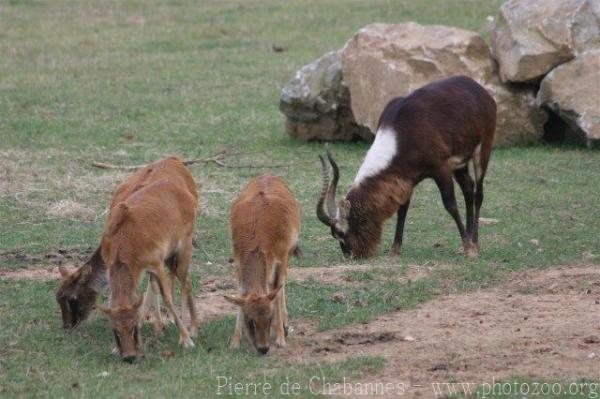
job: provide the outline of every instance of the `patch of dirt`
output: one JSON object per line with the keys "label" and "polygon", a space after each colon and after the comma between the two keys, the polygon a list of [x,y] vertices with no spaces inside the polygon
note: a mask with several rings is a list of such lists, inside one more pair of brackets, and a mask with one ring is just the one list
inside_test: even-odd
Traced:
{"label": "patch of dirt", "polygon": [[[41,268],[31,268],[12,270],[4,270],[0,269],[0,278],[4,279],[17,280],[25,279],[30,280],[38,280],[42,281],[53,280],[57,280],[61,277],[57,266],[53,267]],[[77,267],[74,265],[70,265],[66,264],[67,268],[72,271]]]}
{"label": "patch of dirt", "polygon": [[351,356],[381,356],[387,360],[383,372],[359,382],[405,383],[407,396],[433,397],[431,383],[454,381],[480,383],[495,381],[516,375],[548,380],[578,380],[584,377],[597,378],[600,368],[600,266],[587,266],[515,273],[508,283],[486,291],[440,297],[411,310],[384,315],[366,324],[355,325],[321,333],[308,333],[303,336],[291,336],[286,350],[278,353],[294,362],[339,361]]}
{"label": "patch of dirt", "polygon": [[77,248],[61,248],[55,251],[43,255],[29,254],[20,250],[16,250],[0,253],[0,260],[16,260],[28,264],[30,269],[37,269],[40,267],[45,267],[46,263],[55,264],[62,264],[69,261],[73,262],[76,261],[86,261],[91,255],[96,248],[91,247]]}
{"label": "patch of dirt", "polygon": [[[227,301],[223,296],[226,294],[235,294],[236,290],[231,290],[229,291],[224,291],[206,294],[198,295],[195,296],[195,300],[196,308],[200,323],[204,323],[211,319],[227,315],[233,315],[237,313],[237,306]],[[184,318],[186,321],[190,318],[187,313]]]}
{"label": "patch of dirt", "polygon": [[225,300],[224,295],[232,295],[237,293],[237,286],[233,278],[213,278],[203,279],[203,284],[199,294],[195,295],[195,300],[196,308],[200,322],[202,323],[213,318],[226,315],[232,315],[237,313],[237,306]]}
{"label": "patch of dirt", "polygon": [[592,266],[588,267],[582,267],[562,268],[547,270],[542,272],[530,271],[519,273],[513,273],[512,284],[520,293],[541,294],[596,294],[600,293],[600,266]]}

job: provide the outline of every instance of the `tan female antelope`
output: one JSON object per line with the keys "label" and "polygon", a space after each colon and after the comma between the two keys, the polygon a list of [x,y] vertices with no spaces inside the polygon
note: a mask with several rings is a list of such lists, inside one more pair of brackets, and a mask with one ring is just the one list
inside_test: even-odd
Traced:
{"label": "tan female antelope", "polygon": [[285,347],[288,327],[288,318],[285,297],[285,286],[287,275],[287,266],[289,254],[299,254],[298,239],[300,228],[300,208],[297,201],[283,180],[276,176],[264,175],[255,178],[246,186],[232,206],[230,220],[234,257],[241,292],[239,296],[226,296],[227,300],[239,306],[235,329],[231,342],[231,348],[238,348],[243,328],[254,347],[260,354],[265,354],[269,351],[271,330],[275,336],[275,344],[279,347]]}
{"label": "tan female antelope", "polygon": [[[129,192],[125,199],[112,207],[105,226],[101,244],[102,257],[107,265],[111,295],[109,308],[101,307],[102,311],[111,318],[117,346],[123,359],[131,362],[137,357],[141,340],[139,333],[140,320],[138,312],[143,299],[137,295],[137,288],[146,271],[152,275],[160,289],[164,302],[180,331],[180,344],[187,348],[195,346],[190,336],[196,336],[198,325],[189,276],[193,229],[196,216],[197,198],[196,183],[188,170],[178,158],[172,157],[154,163],[142,169],[119,187],[116,194]],[[166,265],[182,284],[182,301],[187,303],[191,318],[191,335],[175,311]]]}
{"label": "tan female antelope", "polygon": [[[496,105],[494,100],[483,87],[467,76],[456,76],[426,85],[407,96],[394,99],[386,107],[381,115],[375,140],[357,174],[352,187],[336,208],[335,195],[340,171],[328,150],[327,156],[333,169],[334,177],[330,185],[328,171],[322,156],[323,178],[323,189],[317,205],[317,215],[320,221],[331,228],[332,235],[339,241],[344,255],[363,258],[372,256],[380,240],[384,222],[396,213],[398,217],[391,254],[397,254],[401,248],[404,225],[413,189],[424,178],[433,178],[440,190],[444,206],[456,223],[463,243],[465,256],[476,256],[479,248],[478,235],[478,223],[480,210],[483,200],[483,183],[494,139],[496,120]],[[467,226],[466,230],[461,220],[455,199],[453,177],[458,183],[465,197]],[[469,176],[468,161],[473,161],[476,182]]]}
{"label": "tan female antelope", "polygon": [[[59,266],[61,277],[61,282],[57,291],[56,298],[61,310],[63,321],[63,328],[68,329],[73,328],[86,319],[89,315],[95,304],[98,294],[104,290],[108,284],[107,268],[101,255],[101,247],[99,246],[89,260],[77,270],[70,272],[65,266]],[[170,168],[161,167],[161,162],[157,162],[153,167],[142,168],[117,187],[112,199],[109,209],[122,202],[144,185],[163,178],[168,178],[171,172]],[[160,310],[160,295],[155,279],[151,277],[145,296],[140,317],[145,321],[148,308],[148,301],[153,293],[155,297],[155,309],[154,326],[156,331],[160,333],[164,328],[164,324]],[[169,264],[174,260],[170,259]]]}

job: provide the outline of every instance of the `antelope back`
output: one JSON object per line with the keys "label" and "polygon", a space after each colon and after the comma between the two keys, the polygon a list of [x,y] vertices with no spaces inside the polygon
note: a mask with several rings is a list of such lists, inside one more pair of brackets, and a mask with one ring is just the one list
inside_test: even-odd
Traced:
{"label": "antelope back", "polygon": [[263,175],[254,178],[248,183],[232,206],[230,220],[230,227],[232,236],[234,256],[239,259],[250,254],[257,248],[266,254],[272,254],[277,257],[285,252],[289,252],[296,244],[300,228],[300,222],[301,214],[299,204],[287,185],[281,178],[271,175]]}
{"label": "antelope back", "polygon": [[140,169],[128,178],[118,186],[114,193],[110,208],[112,209],[115,205],[127,199],[132,194],[144,186],[165,178],[169,179],[178,178],[182,179],[190,192],[198,199],[196,182],[187,168],[183,163],[180,158],[174,156],[159,160]]}
{"label": "antelope back", "polygon": [[120,261],[131,266],[148,262],[160,253],[166,256],[166,252],[181,244],[181,240],[187,239],[191,236],[196,216],[197,200],[198,196],[195,182],[190,172],[178,158],[172,157],[153,163],[139,171],[119,186],[113,200],[110,212],[106,220],[102,243],[102,255],[108,266],[115,262],[118,248]]}

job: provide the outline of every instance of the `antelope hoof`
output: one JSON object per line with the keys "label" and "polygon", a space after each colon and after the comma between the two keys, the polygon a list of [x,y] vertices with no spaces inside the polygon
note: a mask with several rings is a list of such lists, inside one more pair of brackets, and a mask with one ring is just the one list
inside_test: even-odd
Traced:
{"label": "antelope hoof", "polygon": [[232,339],[230,343],[229,347],[231,350],[235,350],[239,349],[240,345],[240,341],[238,340]]}
{"label": "antelope hoof", "polygon": [[190,335],[192,338],[196,338],[198,334],[198,327],[194,325],[193,324],[190,328]]}
{"label": "antelope hoof", "polygon": [[394,257],[399,255],[400,253],[400,247],[394,247],[396,246],[392,247],[389,253],[388,254],[389,257]]}
{"label": "antelope hoof", "polygon": [[189,336],[190,335],[185,336],[181,335],[183,336],[180,336],[179,344],[185,348],[188,349],[194,348],[195,346],[194,342],[192,340]]}
{"label": "antelope hoof", "polygon": [[470,258],[474,258],[478,256],[478,247],[470,241],[465,240],[463,243],[464,253],[466,257]]}
{"label": "antelope hoof", "polygon": [[284,337],[277,337],[275,341],[275,345],[279,348],[285,348],[286,346],[286,341]]}

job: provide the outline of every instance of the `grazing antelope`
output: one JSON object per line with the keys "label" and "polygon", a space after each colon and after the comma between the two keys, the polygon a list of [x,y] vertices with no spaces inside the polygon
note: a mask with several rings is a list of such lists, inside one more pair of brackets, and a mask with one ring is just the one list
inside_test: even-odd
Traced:
{"label": "grazing antelope", "polygon": [[[403,230],[413,188],[425,178],[433,178],[439,188],[444,206],[456,223],[462,240],[465,256],[476,256],[479,248],[478,237],[478,224],[480,209],[483,199],[483,182],[490,157],[496,124],[496,103],[483,87],[467,76],[455,76],[428,84],[407,96],[394,99],[386,106],[380,118],[375,139],[364,160],[349,191],[336,208],[335,196],[340,170],[328,150],[327,156],[333,170],[333,182],[329,182],[330,177],[324,159],[320,157],[323,170],[323,188],[317,204],[317,215],[319,220],[331,228],[332,236],[338,240],[345,255],[360,258],[366,258],[372,256],[380,240],[384,222],[396,212],[398,217],[391,254],[398,254],[402,243]],[[460,217],[454,192],[453,176],[458,183],[464,195],[466,206],[466,231]],[[468,163],[472,159],[476,183],[469,174]]]}
{"label": "grazing antelope", "polygon": [[[139,325],[140,321],[138,311],[143,301],[136,292],[145,271],[149,272],[158,286],[166,306],[180,331],[180,344],[187,348],[195,346],[190,336],[196,336],[198,325],[189,276],[189,265],[191,256],[193,228],[196,216],[197,200],[196,183],[188,170],[178,158],[172,157],[154,163],[142,169],[118,188],[116,196],[128,192],[125,200],[113,205],[106,222],[101,244],[101,254],[108,268],[109,284],[111,292],[110,307],[99,307],[111,319],[118,350],[125,361],[133,361],[137,356],[140,345]],[[186,302],[190,313],[192,326],[189,332],[175,311],[172,299],[172,288],[169,282],[166,265],[182,284],[182,302]]]}
{"label": "grazing antelope", "polygon": [[279,347],[285,347],[288,328],[288,317],[285,298],[285,287],[289,254],[299,255],[298,240],[300,229],[300,206],[284,181],[277,176],[263,175],[252,179],[239,196],[232,206],[230,220],[234,257],[241,292],[239,296],[224,296],[227,300],[239,306],[235,329],[231,342],[231,348],[238,349],[243,328],[254,347],[260,354],[266,354],[270,347],[270,332],[274,332],[275,344]]}
{"label": "grazing antelope", "polygon": [[61,282],[57,291],[56,299],[60,306],[63,322],[63,328],[68,329],[74,328],[88,317],[95,304],[97,296],[106,286],[108,282],[106,266],[101,256],[99,247],[87,262],[74,272],[69,272],[65,266],[59,266],[59,270],[61,275]]}
{"label": "grazing antelope", "polygon": [[[61,310],[63,321],[63,328],[67,329],[74,328],[88,317],[95,304],[98,294],[105,289],[108,284],[107,269],[101,255],[101,247],[98,247],[90,259],[81,267],[73,272],[69,272],[65,266],[59,266],[61,277],[61,282],[57,291],[56,298]],[[142,168],[117,187],[110,205],[110,209],[124,200],[148,182],[148,178],[152,175],[152,180],[168,177],[170,170],[157,163],[154,167]],[[151,276],[148,288],[144,297],[142,316],[142,320],[146,319],[149,296],[154,292],[156,300],[154,325],[157,332],[161,332],[164,328],[164,324],[160,310],[160,295],[153,278]]]}

